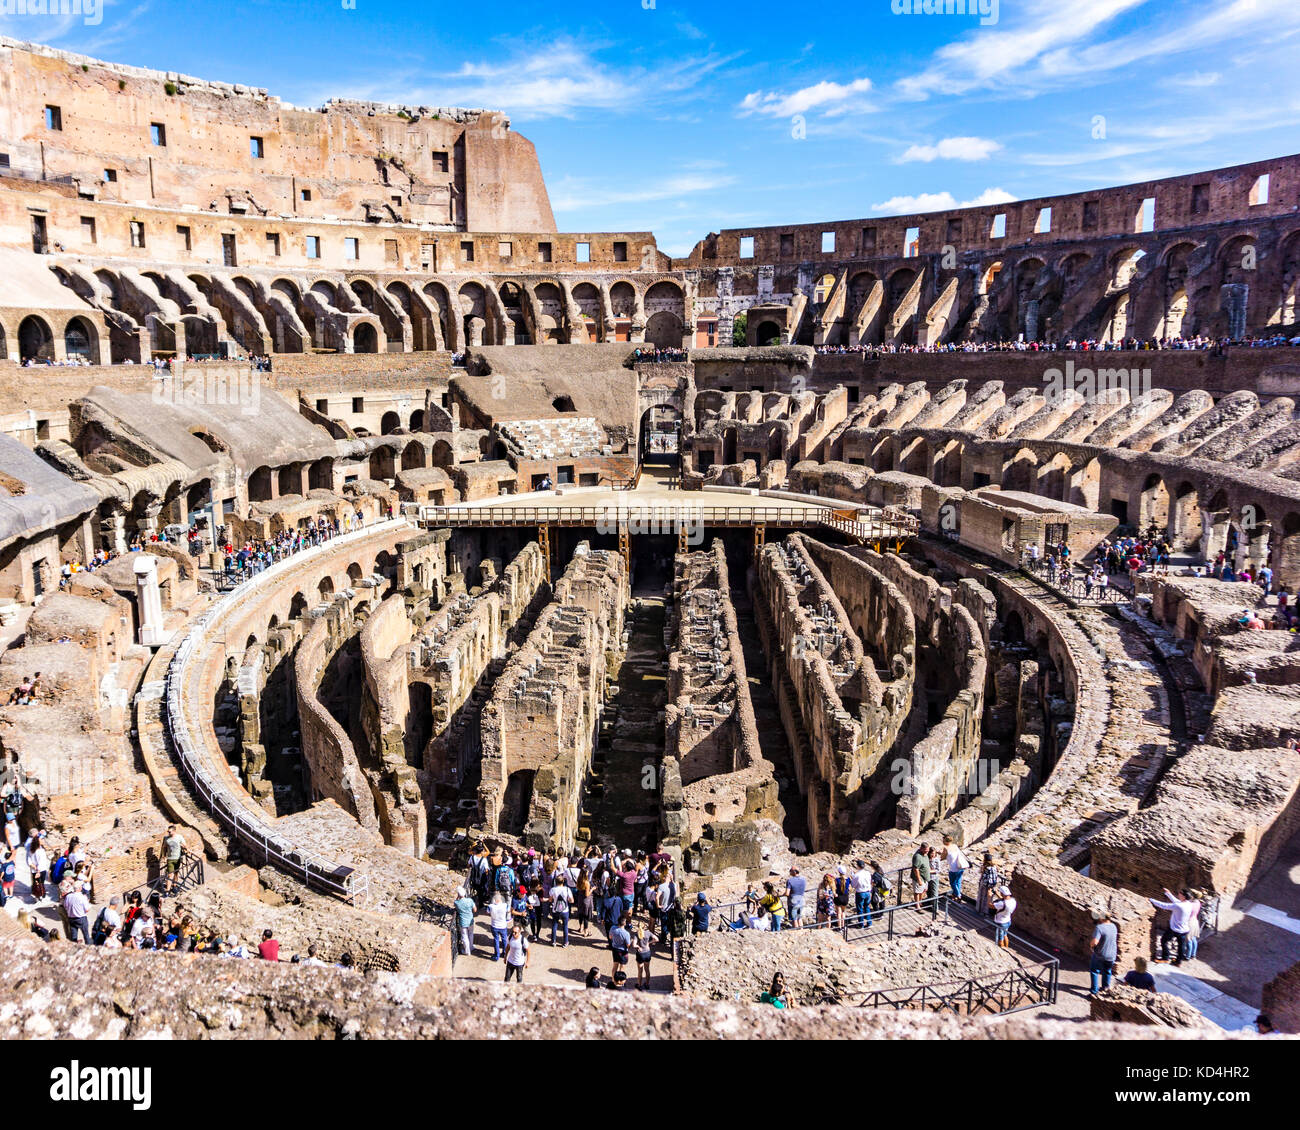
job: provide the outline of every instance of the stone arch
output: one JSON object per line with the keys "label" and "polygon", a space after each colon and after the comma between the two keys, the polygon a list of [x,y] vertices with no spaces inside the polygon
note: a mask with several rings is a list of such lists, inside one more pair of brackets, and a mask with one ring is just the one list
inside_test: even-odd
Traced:
{"label": "stone arch", "polygon": [[1137,515],[1137,529],[1143,534],[1153,525],[1160,531],[1167,530],[1170,522],[1171,494],[1166,484],[1157,472],[1147,475],[1138,496],[1137,505],[1130,510]]}
{"label": "stone arch", "polygon": [[1101,462],[1099,458],[1093,457],[1081,466],[1074,468],[1069,477],[1069,492],[1066,501],[1086,507],[1090,510],[1096,511],[1100,503]]}
{"label": "stone arch", "polygon": [[457,301],[462,321],[465,346],[477,346],[493,344],[494,340],[490,327],[487,298],[483,285],[473,281],[468,281],[461,286],[457,293]]}
{"label": "stone arch", "polygon": [[373,323],[369,321],[358,321],[354,326],[352,332],[352,353],[379,353],[379,335]]}
{"label": "stone arch", "polygon": [[25,362],[29,360],[43,362],[54,360],[54,347],[52,330],[45,318],[39,315],[27,315],[20,323],[18,329],[19,360]]}
{"label": "stone arch", "polygon": [[395,411],[391,410],[384,413],[381,419],[381,435],[391,435],[398,431],[401,427],[401,422],[400,415]]}
{"label": "stone arch", "polygon": [[403,450],[401,460],[401,466],[403,470],[422,468],[426,466],[427,453],[424,445],[417,441],[411,441]]}
{"label": "stone arch", "polygon": [[1171,544],[1176,550],[1196,545],[1200,542],[1202,531],[1202,520],[1197,489],[1191,482],[1182,482],[1175,490],[1170,509],[1168,532]]}
{"label": "stone arch", "polygon": [[1027,448],[1021,448],[1004,464],[1001,485],[1003,490],[1034,493],[1039,462],[1034,452]]}
{"label": "stone arch", "polygon": [[936,485],[946,487],[959,487],[961,482],[963,451],[961,441],[957,440],[949,440],[941,445],[935,452],[931,474],[932,480]]}
{"label": "stone arch", "polygon": [[[606,340],[600,292],[595,285],[589,282],[580,282],[572,288],[573,302],[577,309],[581,328],[588,343]],[[572,327],[570,340],[574,340],[577,335],[573,332],[579,327]]]}
{"label": "stone arch", "polygon": [[1070,457],[1062,452],[1055,455],[1039,467],[1037,474],[1037,486],[1036,493],[1046,498],[1066,503],[1071,486],[1073,463]]}
{"label": "stone arch", "polygon": [[69,319],[64,328],[65,353],[68,358],[79,357],[95,365],[100,361],[99,338],[98,332],[93,323],[83,316],[77,315]]}
{"label": "stone arch", "polygon": [[297,591],[291,599],[288,614],[290,619],[299,619],[307,611],[308,607],[307,600],[303,592]]}
{"label": "stone arch", "polygon": [[899,467],[901,471],[922,477],[929,478],[931,473],[931,451],[929,445],[923,437],[917,437],[901,451],[899,458]]}
{"label": "stone arch", "polygon": [[1300,513],[1289,511],[1284,515],[1280,529],[1281,536],[1277,539],[1274,554],[1275,581],[1279,587],[1284,586],[1294,592],[1300,583]]}
{"label": "stone arch", "polygon": [[896,457],[896,442],[893,433],[888,433],[878,438],[869,455],[869,462],[873,471],[879,473],[893,470]]}
{"label": "stone arch", "polygon": [[334,584],[333,580],[329,575],[325,575],[319,582],[317,587],[319,597],[322,602],[326,602],[334,595]]}
{"label": "stone arch", "polygon": [[280,496],[293,495],[298,495],[302,493],[302,464],[297,462],[283,465],[278,472],[278,484]]}
{"label": "stone arch", "polygon": [[269,501],[273,496],[273,473],[270,467],[264,465],[255,469],[250,475],[248,481],[248,497],[250,502]]}
{"label": "stone arch", "polygon": [[377,446],[371,453],[368,461],[370,477],[378,482],[395,478],[395,461],[394,452],[390,446]]}
{"label": "stone arch", "polygon": [[333,458],[325,457],[317,460],[311,464],[308,473],[309,489],[333,490]]}
{"label": "stone arch", "polygon": [[769,346],[781,344],[782,329],[778,322],[768,319],[758,323],[754,331],[756,344],[760,346]]}

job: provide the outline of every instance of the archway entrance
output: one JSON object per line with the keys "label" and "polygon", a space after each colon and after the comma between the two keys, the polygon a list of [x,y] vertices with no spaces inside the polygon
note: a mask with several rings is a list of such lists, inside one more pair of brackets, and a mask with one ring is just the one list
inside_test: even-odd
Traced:
{"label": "archway entrance", "polygon": [[643,412],[639,423],[637,448],[640,460],[644,464],[677,467],[680,463],[680,436],[682,421],[681,412],[674,406],[667,404],[651,406]]}

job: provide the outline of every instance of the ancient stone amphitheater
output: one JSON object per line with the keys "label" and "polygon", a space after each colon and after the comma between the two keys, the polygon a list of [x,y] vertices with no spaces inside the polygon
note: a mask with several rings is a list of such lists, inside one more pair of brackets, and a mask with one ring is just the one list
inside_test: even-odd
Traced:
{"label": "ancient stone amphitheater", "polygon": [[[68,928],[23,882],[0,920],[8,945],[0,1025],[4,1036],[530,1036],[1194,1037],[1245,1026],[1262,1007],[1284,1031],[1300,1031],[1300,840],[1300,649],[1287,630],[1244,631],[1240,616],[1300,584],[1300,177],[1297,155],[1126,187],[951,212],[708,233],[684,260],[661,253],[651,232],[558,233],[533,147],[498,112],[346,102],[295,108],[260,90],[111,64],[3,39],[0,66],[9,109],[0,143],[0,665],[5,694],[39,671],[34,700],[0,707],[4,792],[18,791],[20,834],[44,826],[55,849],[76,835],[94,867],[94,902],[158,886],[167,825],[186,841],[177,905],[220,936],[279,938],[279,965],[41,943],[23,927]],[[988,852],[1018,901],[1010,951],[940,877],[933,910],[888,910],[886,938],[844,931],[708,932],[656,950],[650,993],[570,993],[610,953],[595,935],[539,952],[526,987],[498,987],[478,918],[477,956],[455,956],[450,906],[476,840],[496,850],[660,852],[671,860],[683,898],[711,897],[724,921],[749,886],[876,859],[902,892],[913,851],[947,835],[978,865]],[[1119,925],[1119,969],[1151,951],[1168,917],[1149,900],[1189,887],[1204,896],[1202,948],[1151,997],[1121,990],[1085,998],[1089,938],[1100,911]],[[1170,545],[1168,569],[1110,576],[1105,592],[1025,566],[1064,545],[1086,565],[1103,540],[1152,531]],[[780,967],[799,1006],[785,1015],[753,1001]],[[1272,569],[1272,590],[1204,575],[1221,555],[1238,572]],[[289,963],[312,945],[327,967]]]}

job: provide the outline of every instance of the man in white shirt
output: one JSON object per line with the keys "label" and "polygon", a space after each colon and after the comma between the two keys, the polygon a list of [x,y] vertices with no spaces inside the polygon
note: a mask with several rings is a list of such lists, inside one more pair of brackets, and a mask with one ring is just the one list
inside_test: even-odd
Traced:
{"label": "man in white shirt", "polygon": [[962,896],[962,884],[965,872],[969,867],[969,861],[951,835],[943,836],[944,851],[947,862],[951,890],[954,898],[960,901]]}
{"label": "man in white shirt", "polygon": [[88,900],[79,885],[75,885],[66,896],[63,903],[69,926],[69,940],[75,942],[79,941],[78,936],[79,932],[82,940],[86,945],[91,943],[88,917],[90,908]]}
{"label": "man in white shirt", "polygon": [[1191,897],[1190,892],[1183,889],[1181,899],[1165,889],[1165,901],[1149,899],[1153,907],[1170,911],[1170,922],[1161,935],[1159,956],[1155,959],[1157,963],[1170,963],[1169,955],[1170,941],[1176,941],[1177,954],[1171,965],[1180,965],[1186,956],[1188,934],[1200,911],[1200,903]]}
{"label": "man in white shirt", "polygon": [[851,886],[855,899],[855,911],[861,925],[871,925],[871,902],[872,872],[864,860],[856,860],[855,865],[856,869],[852,877]]}

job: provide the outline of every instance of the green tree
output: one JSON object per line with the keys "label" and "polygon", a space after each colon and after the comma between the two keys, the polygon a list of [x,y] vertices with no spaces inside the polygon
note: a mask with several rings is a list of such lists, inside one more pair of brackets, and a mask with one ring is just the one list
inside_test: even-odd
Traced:
{"label": "green tree", "polygon": [[747,312],[741,312],[735,316],[733,320],[732,345],[738,347],[743,347],[746,343],[747,321]]}

